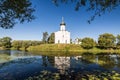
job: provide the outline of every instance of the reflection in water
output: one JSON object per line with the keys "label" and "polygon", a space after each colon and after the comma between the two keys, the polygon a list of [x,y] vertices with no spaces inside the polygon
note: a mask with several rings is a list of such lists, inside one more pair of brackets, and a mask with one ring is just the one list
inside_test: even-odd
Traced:
{"label": "reflection in water", "polygon": [[0,53],[0,63],[8,62],[9,61],[20,58],[26,58],[28,55],[29,57],[32,56],[29,52],[29,55],[27,52],[14,50],[13,51],[9,50],[1,50]]}
{"label": "reflection in water", "polygon": [[47,65],[47,56],[42,56],[42,62],[43,60],[42,65],[45,67],[47,67],[48,63]]}
{"label": "reflection in water", "polygon": [[76,56],[74,57],[77,61],[78,60],[83,57],[81,56]]}
{"label": "reflection in water", "polygon": [[3,63],[11,60],[10,54],[10,50],[5,50],[7,51],[1,50],[0,53],[0,63]]}
{"label": "reflection in water", "polygon": [[114,60],[115,64],[118,64],[118,55],[109,55],[111,60]]}
{"label": "reflection in water", "polygon": [[[57,72],[64,77],[67,75],[72,76],[70,77],[74,79],[78,74],[78,76],[83,75],[86,73],[88,74],[92,74],[97,75],[102,73],[100,72],[113,71],[113,70],[115,71],[119,73],[120,73],[120,56],[115,54],[105,54],[100,55],[86,54],[70,56],[69,55],[65,56],[50,56],[46,55],[42,56],[43,55],[37,55],[31,54],[27,52],[17,51],[0,51],[0,80],[24,80],[24,79],[29,77],[30,76],[34,76],[39,75],[41,71],[45,70],[53,72]],[[63,79],[62,77],[61,79]]]}
{"label": "reflection in water", "polygon": [[54,56],[47,56],[48,61],[50,65],[50,66],[54,66],[55,64]]}
{"label": "reflection in water", "polygon": [[119,73],[120,69],[120,56],[117,54],[108,54],[110,55],[106,54],[108,55],[105,54],[103,55],[86,55],[88,56],[84,55],[83,54],[84,59],[93,63],[95,63],[105,68],[105,69],[114,70],[118,71]]}
{"label": "reflection in water", "polygon": [[67,69],[70,68],[70,57],[56,57],[55,55],[55,66],[59,71],[60,69],[60,73],[63,74],[64,74]]}

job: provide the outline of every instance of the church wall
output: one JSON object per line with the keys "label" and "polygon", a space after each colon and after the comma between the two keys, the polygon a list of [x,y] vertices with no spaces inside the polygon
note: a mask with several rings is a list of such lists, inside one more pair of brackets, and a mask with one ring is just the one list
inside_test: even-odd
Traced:
{"label": "church wall", "polygon": [[69,44],[70,42],[70,32],[66,31],[57,31],[59,32],[55,32],[55,43],[64,43]]}

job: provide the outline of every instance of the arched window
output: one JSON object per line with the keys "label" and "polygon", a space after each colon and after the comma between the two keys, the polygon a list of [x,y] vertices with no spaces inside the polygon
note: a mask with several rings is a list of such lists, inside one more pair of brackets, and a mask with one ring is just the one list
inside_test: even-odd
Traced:
{"label": "arched window", "polygon": [[67,40],[64,42],[67,43]]}
{"label": "arched window", "polygon": [[60,43],[60,40],[58,40],[58,43]]}

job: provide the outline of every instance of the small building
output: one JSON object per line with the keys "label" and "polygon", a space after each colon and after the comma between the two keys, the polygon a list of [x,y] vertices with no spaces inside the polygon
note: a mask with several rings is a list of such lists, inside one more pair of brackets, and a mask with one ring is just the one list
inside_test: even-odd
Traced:
{"label": "small building", "polygon": [[66,27],[66,23],[65,23],[63,18],[62,17],[62,22],[60,24],[60,31],[55,32],[55,44],[61,44],[59,43],[64,44],[70,44],[70,32],[67,31],[65,27]]}
{"label": "small building", "polygon": [[74,44],[81,44],[81,39],[77,38],[76,38],[74,42]]}

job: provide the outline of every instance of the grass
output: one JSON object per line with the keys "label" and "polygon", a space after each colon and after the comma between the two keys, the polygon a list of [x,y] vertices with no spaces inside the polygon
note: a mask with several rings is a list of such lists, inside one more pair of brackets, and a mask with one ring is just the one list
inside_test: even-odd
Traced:
{"label": "grass", "polygon": [[28,48],[26,49],[29,51],[50,51],[48,52],[53,51],[57,51],[70,52],[81,52],[82,53],[87,52],[96,54],[99,53],[120,53],[120,49],[115,49],[117,50],[112,49],[108,50],[104,49],[100,49],[95,47],[91,49],[83,49],[80,45],[72,44],[40,44],[42,45],[35,46],[31,46]]}
{"label": "grass", "polygon": [[31,46],[26,50],[31,51],[70,51],[83,50],[81,46],[80,45],[68,44],[41,44],[43,45],[35,46]]}
{"label": "grass", "polygon": [[[105,49],[100,49],[95,47],[91,49],[84,49],[78,44],[40,44],[42,45],[32,46],[28,47],[27,50],[27,51],[38,52],[42,51],[49,52],[54,51],[55,52],[59,52],[57,51],[68,53],[68,52],[72,52],[87,53],[95,53],[93,54],[102,53],[120,53],[120,49],[109,49],[111,50]],[[0,46],[0,50],[7,50],[5,49],[1,47]],[[12,47],[11,50],[16,50],[16,48]],[[20,48],[19,50],[26,50],[24,48]]]}

